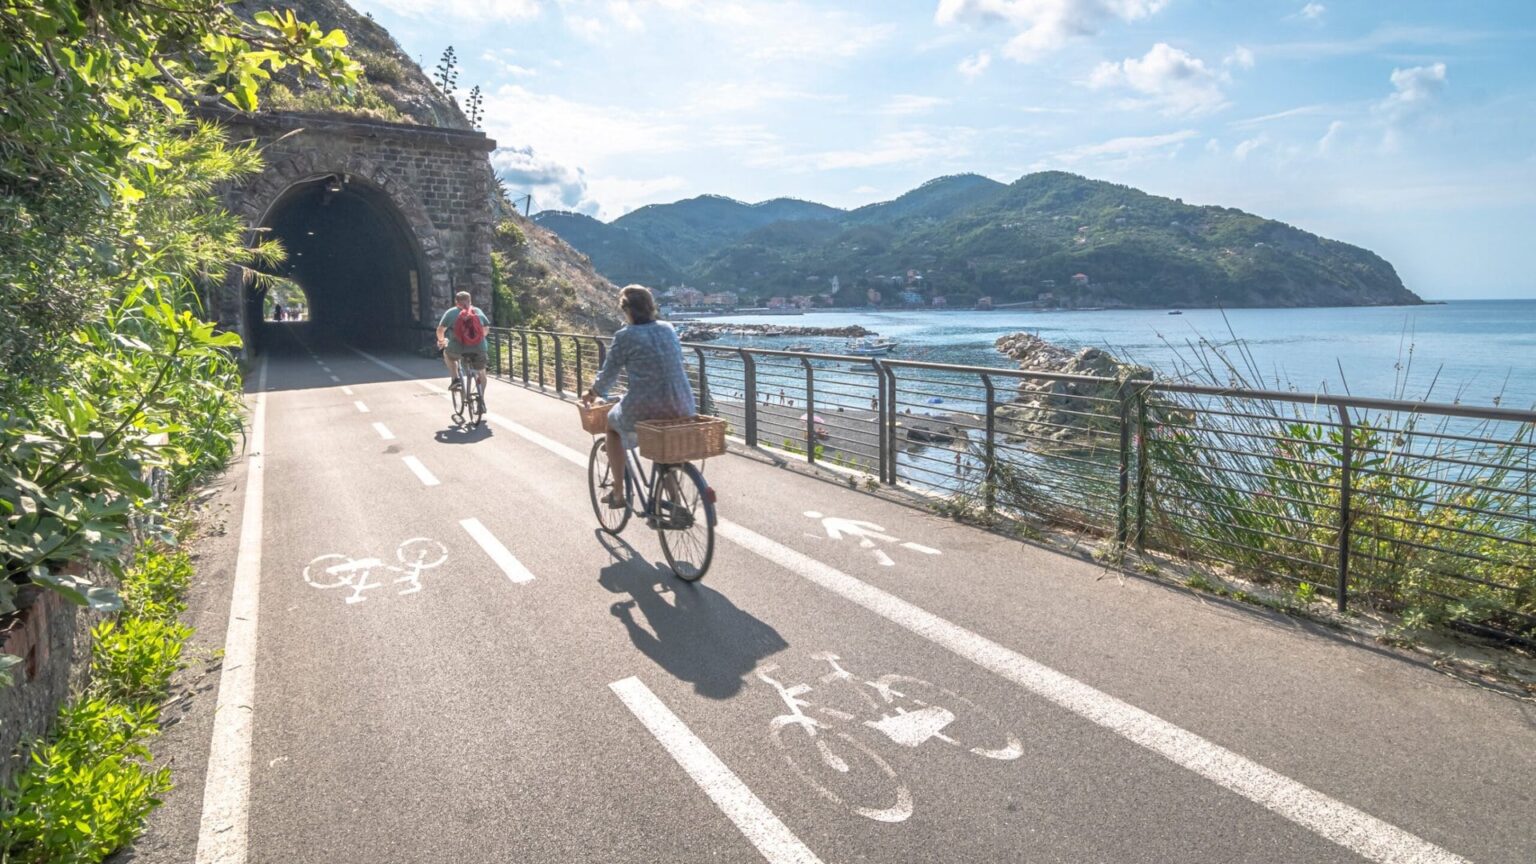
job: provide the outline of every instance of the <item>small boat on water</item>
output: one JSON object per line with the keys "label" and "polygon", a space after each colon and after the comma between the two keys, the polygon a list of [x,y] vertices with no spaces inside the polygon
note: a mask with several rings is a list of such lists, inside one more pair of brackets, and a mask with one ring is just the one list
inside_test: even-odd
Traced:
{"label": "small boat on water", "polygon": [[783,350],[795,352],[810,352],[814,350],[812,345],[805,343],[796,343],[788,346]]}
{"label": "small boat on water", "polygon": [[1174,310],[1167,313],[1170,315],[1183,315],[1182,311],[1178,310]]}
{"label": "small boat on water", "polygon": [[878,339],[868,337],[851,341],[844,347],[847,353],[857,356],[881,356],[892,353],[899,345],[896,341],[889,339]]}

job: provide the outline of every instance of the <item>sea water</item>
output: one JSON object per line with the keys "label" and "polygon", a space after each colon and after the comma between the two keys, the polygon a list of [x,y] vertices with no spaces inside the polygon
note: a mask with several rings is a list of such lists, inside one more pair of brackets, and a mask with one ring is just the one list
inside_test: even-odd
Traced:
{"label": "sea water", "polygon": [[[1536,300],[1455,301],[1426,306],[1283,309],[1187,310],[1172,316],[1165,310],[1121,310],[1058,312],[1014,310],[991,311],[857,310],[815,312],[793,317],[724,316],[707,321],[833,328],[857,324],[902,343],[894,358],[980,366],[1012,366],[993,346],[999,336],[1024,331],[1069,348],[1097,347],[1155,370],[1162,379],[1188,378],[1191,364],[1216,369],[1218,380],[1267,388],[1515,408],[1536,408]],[[723,338],[722,343],[780,349],[792,343],[807,343],[817,352],[839,353],[846,340],[810,337]],[[1239,375],[1224,371],[1227,362],[1239,369]]]}

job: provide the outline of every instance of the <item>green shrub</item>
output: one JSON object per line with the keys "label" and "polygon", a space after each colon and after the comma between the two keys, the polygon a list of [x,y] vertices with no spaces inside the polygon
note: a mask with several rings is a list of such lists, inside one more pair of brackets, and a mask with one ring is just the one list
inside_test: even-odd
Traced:
{"label": "green shrub", "polygon": [[184,597],[193,574],[191,560],[185,552],[154,549],[141,549],[136,555],[132,566],[125,571],[120,590],[126,616],[174,623],[186,608]]}
{"label": "green shrub", "polygon": [[105,698],[126,703],[153,702],[163,699],[171,678],[183,665],[181,660],[183,646],[193,629],[178,622],[126,617],[117,622],[103,621],[93,629],[93,672],[92,691]]}
{"label": "green shrub", "polygon": [[169,768],[149,769],[150,754],[141,741],[156,732],[157,708],[153,705],[127,706],[98,698],[79,702],[61,710],[58,720],[59,737],[51,743],[35,745],[29,769],[20,776],[14,789],[0,804],[0,859],[10,864],[70,864],[100,861],[138,836],[149,813],[161,803],[160,797],[171,788]]}

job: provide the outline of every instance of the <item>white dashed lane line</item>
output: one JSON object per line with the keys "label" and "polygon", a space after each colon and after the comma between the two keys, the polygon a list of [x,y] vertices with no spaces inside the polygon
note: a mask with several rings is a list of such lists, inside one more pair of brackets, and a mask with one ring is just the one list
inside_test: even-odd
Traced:
{"label": "white dashed lane line", "polygon": [[639,678],[631,677],[609,684],[610,688],[683,769],[770,864],[821,864],[820,860],[687,726]]}
{"label": "white dashed lane line", "polygon": [[371,425],[383,441],[395,440],[395,435],[382,423],[376,422]]}
{"label": "white dashed lane line", "polygon": [[336,383],[340,383],[340,378],[334,374],[330,374],[328,377],[332,382]]}
{"label": "white dashed lane line", "polygon": [[370,410],[362,400],[355,400],[354,404],[360,413],[370,413]]}
{"label": "white dashed lane line", "polygon": [[440,481],[435,477],[417,457],[413,456],[406,456],[401,459],[407,467],[417,476],[425,486],[435,486],[440,485]]}
{"label": "white dashed lane line", "polygon": [[497,565],[513,583],[524,584],[533,581],[535,577],[477,518],[462,519],[459,524],[466,531]]}

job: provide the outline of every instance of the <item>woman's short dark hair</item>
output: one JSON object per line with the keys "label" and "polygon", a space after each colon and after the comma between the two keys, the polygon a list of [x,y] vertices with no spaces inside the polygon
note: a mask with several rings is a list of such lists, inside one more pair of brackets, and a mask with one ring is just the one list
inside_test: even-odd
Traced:
{"label": "woman's short dark hair", "polygon": [[620,293],[620,308],[628,314],[633,323],[638,324],[651,323],[657,319],[657,308],[655,300],[650,290],[642,285],[632,284],[623,288]]}

